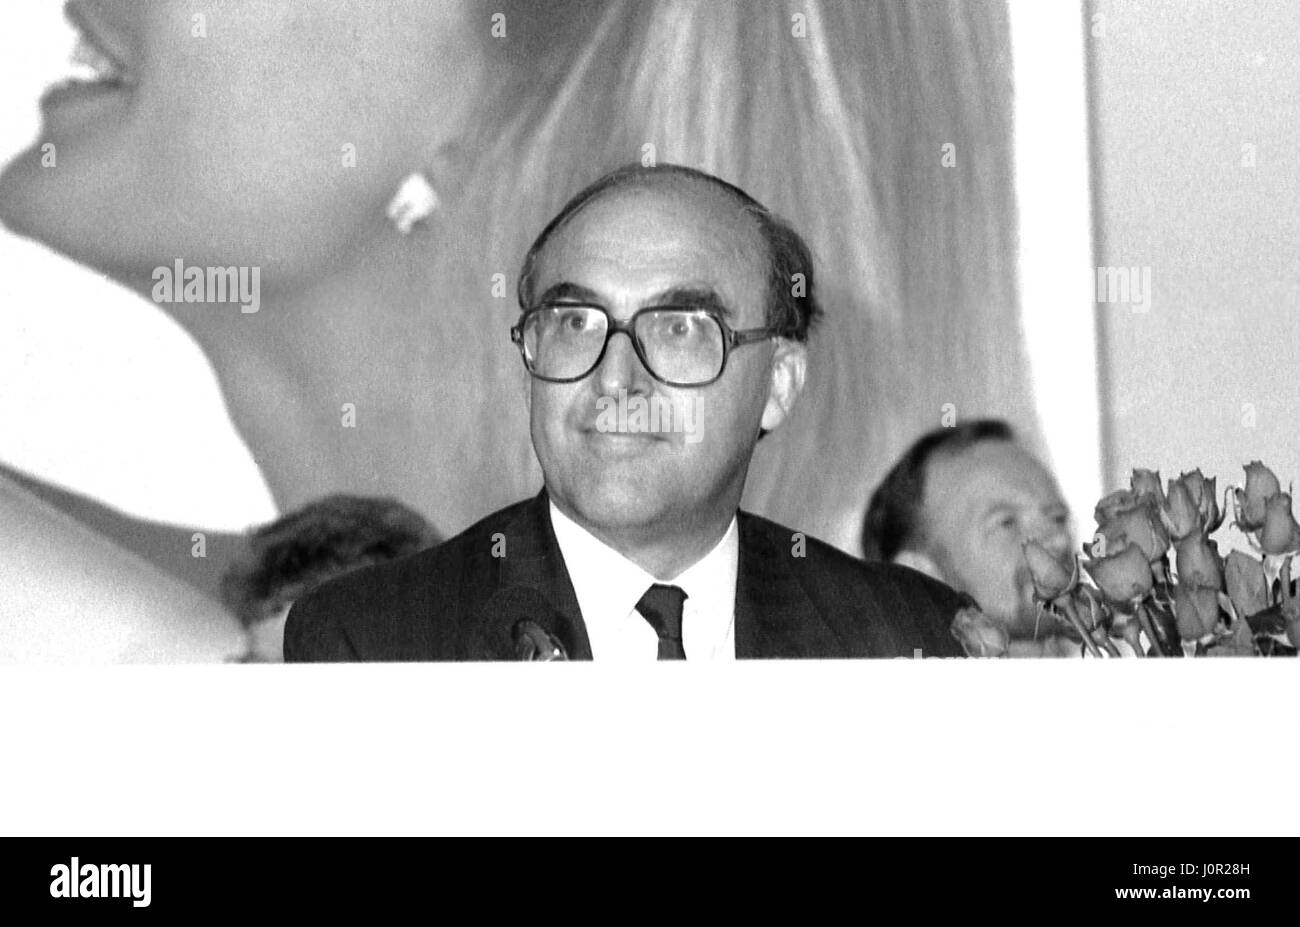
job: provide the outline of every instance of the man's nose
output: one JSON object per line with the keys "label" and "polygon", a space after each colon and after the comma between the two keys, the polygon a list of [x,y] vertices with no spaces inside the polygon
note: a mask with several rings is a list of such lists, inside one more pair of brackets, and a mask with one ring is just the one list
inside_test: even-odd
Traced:
{"label": "man's nose", "polygon": [[1068,526],[1054,522],[1041,526],[1036,532],[1032,532],[1032,539],[1036,540],[1050,553],[1055,557],[1062,558],[1072,549],[1072,540]]}
{"label": "man's nose", "polygon": [[638,357],[629,334],[625,332],[616,332],[610,337],[602,360],[592,375],[598,392],[603,395],[616,395],[622,390],[632,393],[647,393],[651,387],[652,378]]}

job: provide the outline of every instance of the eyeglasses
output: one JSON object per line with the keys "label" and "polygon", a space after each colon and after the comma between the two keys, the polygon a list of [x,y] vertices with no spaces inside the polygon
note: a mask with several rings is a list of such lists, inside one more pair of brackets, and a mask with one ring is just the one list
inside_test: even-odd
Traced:
{"label": "eyeglasses", "polygon": [[551,303],[528,309],[510,331],[512,341],[518,346],[529,374],[551,383],[575,382],[586,377],[601,363],[611,338],[620,331],[628,336],[640,361],[653,378],[669,386],[684,387],[706,386],[721,378],[731,349],[777,336],[778,332],[768,327],[736,331],[731,329],[714,310],[685,306],[657,306],[640,309],[625,322],[615,321],[604,307],[579,303]]}

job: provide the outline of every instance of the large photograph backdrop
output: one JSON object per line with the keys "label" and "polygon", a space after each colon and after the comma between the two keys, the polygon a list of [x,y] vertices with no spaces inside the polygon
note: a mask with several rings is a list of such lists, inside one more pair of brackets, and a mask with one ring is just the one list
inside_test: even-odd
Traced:
{"label": "large photograph backdrop", "polygon": [[[267,496],[283,512],[335,491],[394,496],[425,514],[446,537],[541,484],[528,440],[521,367],[505,333],[519,310],[512,296],[520,258],[541,226],[575,190],[617,164],[655,159],[700,167],[738,184],[788,218],[813,245],[826,324],[813,340],[810,385],[791,424],[764,441],[749,479],[746,506],[854,550],[866,497],[890,462],[917,434],[957,417],[1001,414],[1033,441],[1038,433],[1017,299],[1011,60],[1007,9],[1000,3],[828,3],[389,4],[383,16],[345,5],[153,2],[128,14],[149,50],[142,82],[147,102],[121,123],[68,130],[55,168],[41,164],[41,129],[30,99],[60,70],[50,45],[71,39],[52,4],[20,5],[32,41],[15,59],[5,204],[9,226],[92,268],[90,274],[24,241],[6,237],[6,404],[19,420],[2,447],[9,497],[40,501],[210,597],[232,548],[224,534],[269,517]],[[177,262],[260,268],[261,307],[148,303],[151,270]],[[418,170],[430,178],[441,202],[429,221],[402,237],[383,215],[403,177]],[[249,469],[218,408],[217,396],[257,469]],[[193,531],[205,532],[205,557],[193,557]]]}
{"label": "large photograph backdrop", "polygon": [[[1297,119],[1300,7],[1289,0],[1116,0],[971,2],[435,2],[431,0],[96,0],[129,20],[147,104],[131,117],[60,126],[57,165],[44,166],[39,95],[66,76],[73,37],[56,0],[7,0],[0,15],[0,213],[18,233],[0,232],[0,658],[11,662],[224,661],[248,645],[240,625],[214,594],[240,532],[332,491],[399,496],[449,533],[538,486],[523,410],[524,374],[505,334],[522,249],[567,196],[610,166],[651,156],[719,172],[785,214],[814,245],[828,324],[814,337],[812,383],[791,425],[762,444],[746,504],[854,551],[865,495],[903,446],[950,415],[1007,417],[1055,470],[1085,540],[1098,493],[1127,483],[1130,468],[1202,469],[1224,488],[1260,457],[1288,484],[1300,470],[1292,423],[1297,402]],[[1242,706],[1283,704],[1294,685],[1288,665],[1216,661],[1147,667],[1089,661],[900,662],[765,664],[676,678],[594,663],[585,675],[383,665],[262,671],[254,667],[11,667],[0,725],[11,756],[5,820],[13,833],[267,833],[276,821],[292,833],[486,832],[505,807],[500,832],[617,832],[632,819],[647,832],[1087,833],[1295,832],[1283,805],[1235,802],[1241,814],[1188,815],[1211,783],[1238,784],[1244,761],[1262,769],[1295,765],[1272,713]],[[153,303],[140,275],[177,261],[260,268],[261,308]],[[1152,770],[1166,802],[1079,801],[1037,770],[1100,764]],[[439,208],[407,237],[384,217],[395,189],[418,170],[436,187]],[[1172,723],[1097,725],[1099,692],[1109,705],[1196,706]],[[1096,300],[1097,269],[1150,272],[1143,299]],[[83,717],[89,704],[144,725],[80,725],[71,736],[49,719]],[[1207,748],[1206,730],[1230,731],[1256,755]],[[521,761],[527,766],[531,814],[515,813]],[[729,787],[702,790],[689,767]],[[364,803],[339,800],[373,779]]]}

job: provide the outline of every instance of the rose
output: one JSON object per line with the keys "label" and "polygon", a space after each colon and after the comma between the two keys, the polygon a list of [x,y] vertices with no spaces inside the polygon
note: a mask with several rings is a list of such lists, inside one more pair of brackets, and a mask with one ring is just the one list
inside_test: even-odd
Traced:
{"label": "rose", "polygon": [[1104,538],[1102,549],[1095,552],[1101,556],[1113,556],[1132,544],[1138,546],[1151,564],[1161,559],[1169,548],[1169,536],[1157,513],[1158,509],[1149,498],[1145,498],[1134,507],[1114,511],[1108,519],[1100,525],[1098,534]]}
{"label": "rose", "polygon": [[1281,492],[1280,483],[1271,470],[1258,461],[1254,461],[1245,466],[1246,480],[1244,489],[1239,489],[1235,491],[1236,519],[1243,530],[1252,531],[1261,528],[1265,521],[1267,500]]}
{"label": "rose", "polygon": [[1010,642],[1008,631],[1003,623],[987,616],[977,608],[968,606],[958,610],[951,626],[951,633],[962,645],[967,655],[971,657],[1003,657],[1009,652]]}
{"label": "rose", "polygon": [[1180,637],[1184,640],[1191,641],[1199,640],[1213,633],[1218,621],[1218,589],[1181,581],[1174,588],[1175,616]]}
{"label": "rose", "polygon": [[1108,600],[1115,605],[1126,605],[1146,596],[1153,588],[1153,578],[1149,563],[1141,548],[1130,544],[1117,554],[1085,563],[1086,569]]}
{"label": "rose", "polygon": [[1206,587],[1217,591],[1222,588],[1223,581],[1222,566],[1220,559],[1208,540],[1202,534],[1196,533],[1178,542],[1175,548],[1175,562],[1178,573],[1178,583]]}
{"label": "rose", "polygon": [[1172,539],[1178,541],[1194,533],[1200,534],[1205,525],[1203,515],[1188,486],[1181,479],[1177,481],[1170,480],[1165,507],[1162,511],[1162,519]]}
{"label": "rose", "polygon": [[1133,469],[1130,486],[1132,494],[1140,500],[1143,496],[1150,496],[1157,506],[1164,505],[1165,499],[1159,472],[1145,469]]}
{"label": "rose", "polygon": [[1204,530],[1206,534],[1213,533],[1221,525],[1223,516],[1217,501],[1217,478],[1205,479],[1199,468],[1193,471],[1181,474],[1179,480],[1186,486],[1204,519]]}
{"label": "rose", "polygon": [[1068,592],[1078,584],[1079,575],[1078,558],[1072,558],[1072,569],[1069,570],[1040,543],[1035,540],[1028,540],[1021,546],[1034,587],[1036,597],[1045,601],[1053,600]]}
{"label": "rose", "polygon": [[1099,526],[1109,521],[1115,513],[1121,510],[1133,508],[1139,503],[1136,497],[1130,490],[1118,490],[1105,496],[1098,502],[1094,512],[1094,519]]}
{"label": "rose", "polygon": [[1296,521],[1292,513],[1292,500],[1290,494],[1278,492],[1266,500],[1264,522],[1259,537],[1260,545],[1266,553],[1274,555],[1282,554],[1300,548],[1300,525]]}
{"label": "rose", "polygon": [[1241,551],[1233,550],[1228,555],[1225,571],[1228,595],[1240,619],[1244,619],[1264,610],[1269,607],[1268,585],[1261,563]]}

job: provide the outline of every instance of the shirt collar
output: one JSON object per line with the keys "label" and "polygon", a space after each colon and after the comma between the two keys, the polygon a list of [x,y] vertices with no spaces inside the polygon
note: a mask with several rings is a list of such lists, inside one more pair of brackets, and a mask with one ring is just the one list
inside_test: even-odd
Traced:
{"label": "shirt collar", "polygon": [[656,583],[676,584],[686,592],[689,611],[696,613],[724,616],[723,629],[729,626],[734,603],[738,567],[739,543],[737,520],[734,515],[723,536],[711,550],[675,578],[667,580],[657,578],[597,538],[558,509],[553,501],[549,501],[552,526],[590,635],[594,623],[603,619],[620,618],[630,613],[649,586]]}

